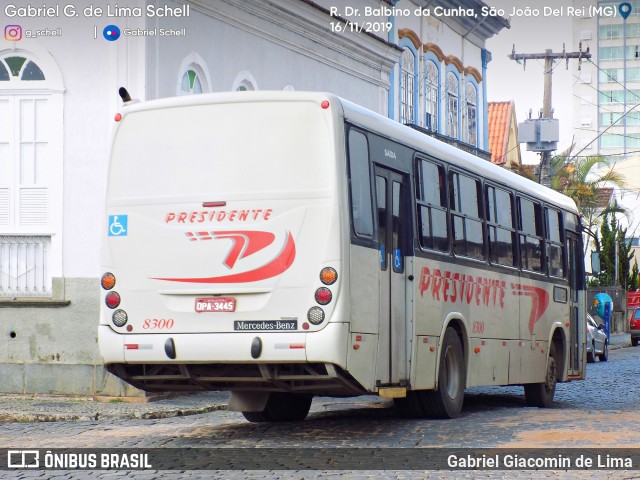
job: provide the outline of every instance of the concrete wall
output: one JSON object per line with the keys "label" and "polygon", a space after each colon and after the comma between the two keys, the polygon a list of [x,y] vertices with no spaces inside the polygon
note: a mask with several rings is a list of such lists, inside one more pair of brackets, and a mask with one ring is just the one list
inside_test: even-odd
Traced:
{"label": "concrete wall", "polygon": [[26,303],[19,307],[0,304],[0,333],[4,338],[2,344],[6,346],[0,350],[0,393],[24,393],[123,396],[140,395],[139,391],[122,383],[104,370],[97,349],[97,327],[99,292],[98,280],[91,278],[66,279],[56,282],[57,290],[63,289],[65,301],[56,302]]}

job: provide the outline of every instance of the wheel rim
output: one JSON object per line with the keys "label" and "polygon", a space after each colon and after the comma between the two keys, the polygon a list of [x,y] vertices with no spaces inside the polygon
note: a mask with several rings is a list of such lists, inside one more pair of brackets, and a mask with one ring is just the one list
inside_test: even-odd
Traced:
{"label": "wheel rim", "polygon": [[461,380],[459,366],[459,359],[452,347],[448,347],[445,354],[445,361],[446,381],[445,390],[448,396],[453,399],[457,396]]}

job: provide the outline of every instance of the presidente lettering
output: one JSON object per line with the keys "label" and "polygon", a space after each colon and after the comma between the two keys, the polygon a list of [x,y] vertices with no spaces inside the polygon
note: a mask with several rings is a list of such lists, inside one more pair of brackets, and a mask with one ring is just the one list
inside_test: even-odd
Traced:
{"label": "presidente lettering", "polygon": [[504,300],[506,293],[506,282],[499,280],[447,271],[436,269],[432,272],[429,267],[423,267],[421,272],[420,285],[420,293],[422,297],[426,292],[430,292],[434,300],[447,302],[472,304],[504,308]]}
{"label": "presidente lettering", "polygon": [[268,221],[272,214],[273,209],[247,209],[243,210],[209,210],[186,212],[170,212],[165,215],[165,224],[177,223],[184,224],[224,222],[242,222],[262,220]]}
{"label": "presidente lettering", "polygon": [[[469,305],[474,304],[479,306],[504,308],[504,300],[507,290],[507,285],[504,281],[483,277],[436,269],[432,270],[428,267],[423,267],[421,272],[420,285],[420,293],[424,298],[425,292],[430,292],[433,300],[454,303],[465,303]],[[528,326],[529,330],[532,334],[536,324],[543,316],[549,305],[549,295],[547,291],[541,288],[519,284],[510,283],[510,290],[513,295],[530,298],[532,302]]]}

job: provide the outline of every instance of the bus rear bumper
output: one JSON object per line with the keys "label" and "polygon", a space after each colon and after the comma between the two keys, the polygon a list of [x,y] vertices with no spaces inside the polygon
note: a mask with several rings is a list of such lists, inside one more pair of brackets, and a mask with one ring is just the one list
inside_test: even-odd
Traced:
{"label": "bus rear bumper", "polygon": [[[351,395],[364,393],[362,387],[344,371],[346,360],[348,333],[348,324],[330,323],[323,330],[311,333],[299,332],[278,333],[274,332],[242,332],[199,334],[162,334],[122,335],[101,324],[99,331],[99,344],[104,363],[110,372],[138,388],[148,391],[189,391],[212,390],[249,391],[289,391],[331,395]],[[251,349],[257,338],[261,341],[260,353],[255,359]],[[167,343],[173,343],[172,347],[167,348]]]}
{"label": "bus rear bumper", "polygon": [[[223,362],[228,363],[251,362],[329,362],[344,367],[346,363],[347,342],[349,338],[348,323],[329,323],[322,330],[314,332],[252,332],[157,334],[118,334],[106,325],[99,325],[99,347],[104,363],[161,363],[174,361],[180,363],[202,363]],[[173,343],[173,347],[168,347],[167,343]]]}

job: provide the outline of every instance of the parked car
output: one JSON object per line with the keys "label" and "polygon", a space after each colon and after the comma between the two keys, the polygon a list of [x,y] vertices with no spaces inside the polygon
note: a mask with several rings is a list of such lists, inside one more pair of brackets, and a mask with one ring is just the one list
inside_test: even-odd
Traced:
{"label": "parked car", "polygon": [[[587,313],[587,339],[586,343],[587,351],[587,363],[595,363],[595,356],[599,357],[600,361],[608,361],[608,343],[606,334],[604,330],[604,324],[598,325],[596,321]],[[638,327],[639,325],[638,335],[640,338],[640,319],[639,317]]]}
{"label": "parked car", "polygon": [[633,346],[637,346],[640,342],[640,307],[633,309],[630,321],[630,329],[631,341]]}

